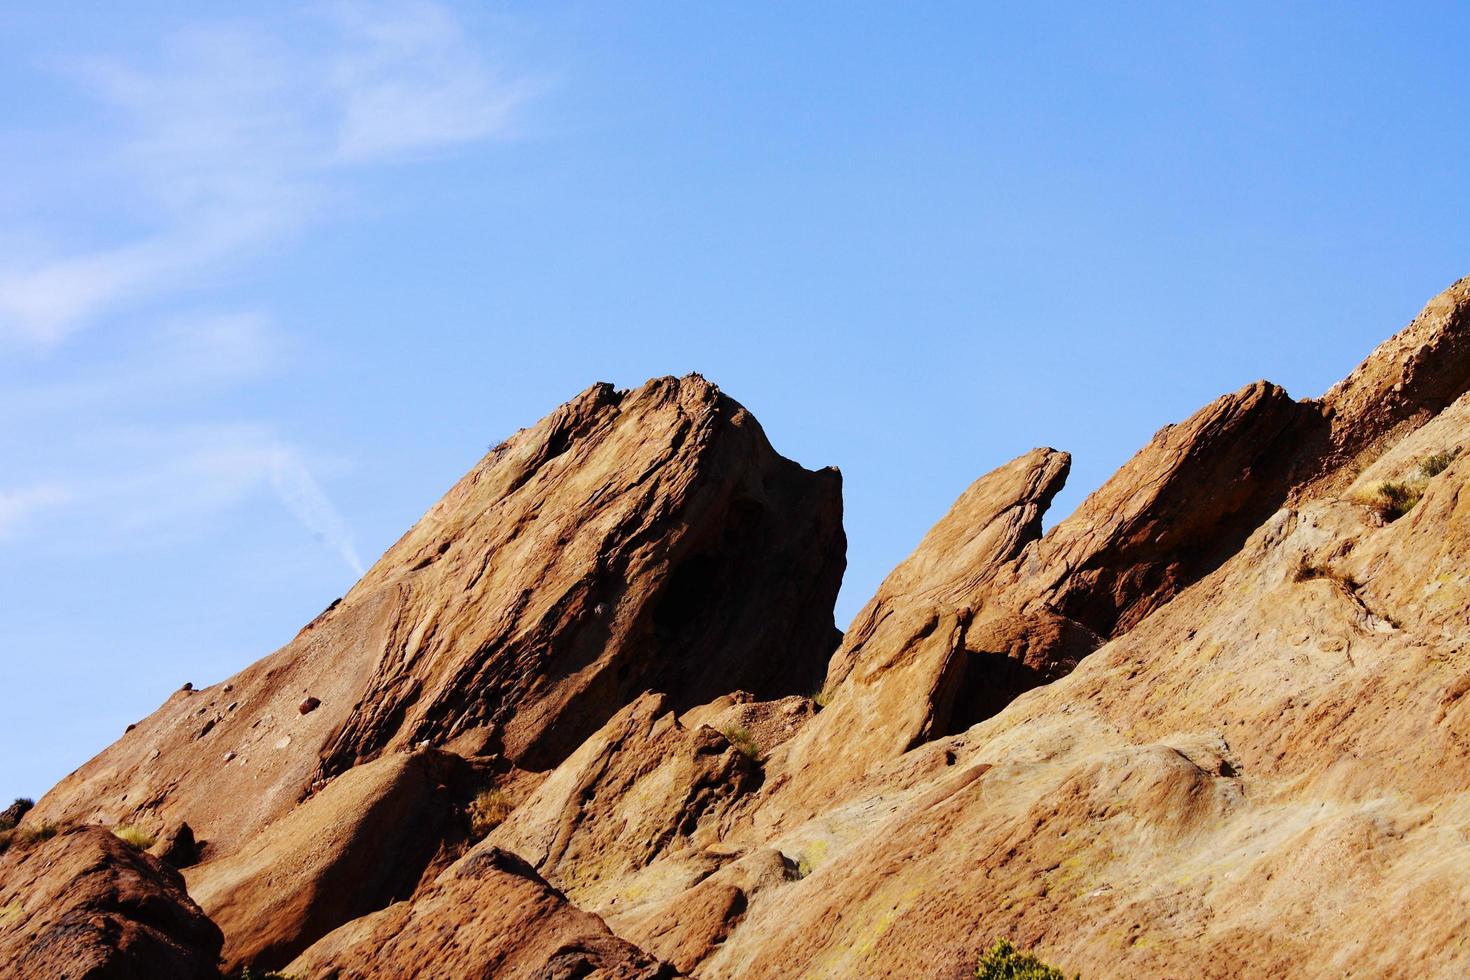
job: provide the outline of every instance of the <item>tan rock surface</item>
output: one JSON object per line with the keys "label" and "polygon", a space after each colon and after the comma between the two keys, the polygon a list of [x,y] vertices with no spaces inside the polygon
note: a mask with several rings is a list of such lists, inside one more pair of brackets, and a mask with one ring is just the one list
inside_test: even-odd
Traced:
{"label": "tan rock surface", "polygon": [[736,748],[725,735],[707,726],[683,727],[664,696],[650,693],[629,705],[583,745],[463,861],[472,861],[476,852],[498,847],[519,854],[544,878],[581,907],[606,915],[647,898],[650,891],[669,891],[666,881],[639,880],[638,873],[661,857],[672,857],[660,870],[663,876],[676,875],[676,864],[689,868],[680,884],[690,884],[708,869],[711,858],[697,853],[724,837],[733,809],[761,782],[759,763]]}
{"label": "tan rock surface", "polygon": [[289,974],[329,980],[388,977],[446,977],[497,980],[661,980],[676,976],[676,971],[609,932],[599,917],[578,910],[519,858],[494,848],[481,851],[459,864],[412,903],[400,903],[348,924],[321,939],[288,966]]}
{"label": "tan rock surface", "polygon": [[[1166,600],[1137,622],[1122,602],[1117,636],[1064,678],[1022,696],[990,720],[854,774],[825,810],[802,824],[754,813],[752,836],[802,864],[811,874],[752,897],[714,945],[685,944],[680,965],[701,977],[963,977],[994,938],[1005,935],[1088,977],[1459,977],[1470,971],[1467,947],[1470,781],[1460,707],[1470,684],[1470,513],[1462,513],[1470,460],[1459,459],[1428,481],[1419,504],[1392,524],[1330,479],[1294,494],[1292,507],[1273,513],[1222,566],[1192,586],[1165,576],[1115,575],[1114,582],[1162,582]],[[1375,474],[1369,449],[1351,458],[1368,481],[1399,475],[1417,459],[1470,442],[1454,383],[1433,391],[1442,415],[1359,408],[1365,432],[1337,431],[1338,445],[1374,446],[1387,467]],[[798,786],[841,764],[843,727],[835,727],[829,745],[783,775]],[[1470,375],[1460,338],[1433,331],[1436,378]],[[1173,530],[1142,511],[1122,540],[1151,548]],[[1324,473],[1310,424],[1293,464],[1305,480]],[[671,915],[686,904],[701,921],[712,899],[695,888],[665,904]],[[1395,391],[1380,349],[1357,374]],[[1046,541],[1029,551],[1041,580],[1069,585],[1044,563]],[[810,739],[845,694],[840,687],[829,708],[792,743]],[[1115,480],[1114,500],[1128,500],[1126,469]],[[1423,372],[1423,358],[1393,354],[1394,361]],[[1120,533],[1093,519],[1103,541]]]}
{"label": "tan rock surface", "polygon": [[156,980],[163,977],[190,980],[219,977],[216,962],[221,942],[220,932],[189,897],[179,872],[97,827],[69,829],[50,839],[24,846],[13,846],[0,857],[0,976],[100,980]]}
{"label": "tan rock surface", "polygon": [[223,958],[226,973],[248,965],[259,971],[278,969],[317,939],[339,925],[411,896],[437,857],[448,864],[448,848],[465,840],[464,804],[472,782],[457,758],[426,749],[408,753],[392,753],[348,771],[229,855],[188,869],[185,873],[190,893],[226,934]]}

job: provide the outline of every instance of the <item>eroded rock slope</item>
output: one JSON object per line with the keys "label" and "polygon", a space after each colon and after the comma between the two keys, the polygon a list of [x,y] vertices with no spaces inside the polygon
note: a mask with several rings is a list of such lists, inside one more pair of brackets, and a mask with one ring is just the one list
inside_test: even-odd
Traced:
{"label": "eroded rock slope", "polygon": [[[225,930],[225,965],[280,965],[301,976],[964,977],[995,938],[1007,937],[1086,977],[1459,977],[1470,971],[1470,623],[1470,284],[1460,281],[1322,398],[1299,402],[1266,381],[1245,386],[1162,431],[1074,513],[1043,533],[1041,518],[1069,468],[1066,453],[1039,448],[979,478],[884,583],[836,647],[829,613],[843,562],[838,477],[780,459],[747,413],[700,378],[662,379],[625,394],[600,385],[495,449],[337,604],[286,647],[221,686],[183,692],[46,797],[21,824],[151,822],[164,831],[185,819],[206,843],[188,885]],[[21,874],[9,863],[0,888],[56,889],[68,878]],[[499,806],[493,826],[473,827],[466,814],[477,792]],[[3,932],[0,941],[33,943],[39,927]],[[384,837],[406,844],[380,866]]]}

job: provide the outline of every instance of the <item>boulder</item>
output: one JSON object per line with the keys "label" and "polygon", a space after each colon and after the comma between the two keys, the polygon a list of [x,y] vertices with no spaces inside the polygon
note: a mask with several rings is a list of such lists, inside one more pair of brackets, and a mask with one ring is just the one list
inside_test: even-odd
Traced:
{"label": "boulder", "polygon": [[154,845],[149,851],[172,867],[182,869],[197,864],[200,859],[200,848],[189,825],[181,822],[160,836]]}
{"label": "boulder", "polygon": [[0,858],[0,977],[69,977],[91,980],[153,980],[164,977],[186,980],[216,980],[222,939],[220,931],[188,895],[179,872],[99,827],[75,827],[45,839],[38,824],[28,826],[37,836],[32,843],[13,845]]}
{"label": "boulder", "polygon": [[622,980],[664,980],[678,975],[674,969],[612,934],[599,917],[579,909],[537,875],[527,862],[508,852],[491,847],[469,855],[444,874],[413,903],[400,903],[341,927],[315,943],[285,969],[288,975],[357,980],[385,976],[474,977],[499,980],[574,980],[588,976]]}

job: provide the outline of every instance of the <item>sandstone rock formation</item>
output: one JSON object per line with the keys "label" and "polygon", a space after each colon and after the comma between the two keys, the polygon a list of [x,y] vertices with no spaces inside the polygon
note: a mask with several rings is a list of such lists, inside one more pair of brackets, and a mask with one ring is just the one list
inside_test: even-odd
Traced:
{"label": "sandstone rock formation", "polygon": [[480,850],[498,847],[524,857],[542,876],[580,906],[598,912],[615,910],[629,880],[660,857],[695,851],[718,843],[725,833],[730,812],[760,782],[759,764],[725,735],[704,725],[690,729],[682,726],[663,695],[649,693],[628,706],[559,767],[479,846]]}
{"label": "sandstone rock formation", "polygon": [[597,916],[579,910],[537,876],[527,863],[514,855],[494,848],[475,853],[411,903],[400,903],[346,925],[314,945],[288,967],[289,974],[339,980],[388,976],[436,976],[514,980],[573,980],[590,976],[612,980],[663,980],[677,975],[675,970],[613,935]]}
{"label": "sandstone rock formation", "polygon": [[[979,478],[886,580],[833,651],[829,609],[842,563],[837,478],[780,459],[745,412],[699,378],[663,379],[626,394],[599,385],[491,453],[347,594],[282,650],[219,686],[184,691],[24,814],[19,834],[50,820],[194,827],[205,859],[186,873],[193,895],[225,930],[225,965],[281,965],[300,976],[695,977],[965,977],[998,937],[1089,977],[1464,977],[1470,962],[1470,586],[1470,280],[1460,281],[1322,398],[1297,402],[1273,384],[1253,383],[1161,432],[1073,514],[1042,534],[1042,516],[1067,474],[1067,454],[1039,448]],[[0,902],[21,894],[25,926],[0,918],[0,956],[57,934],[29,896],[88,895],[118,867],[167,898],[167,928],[146,915],[78,942],[79,957],[143,948],[206,958],[217,952],[171,869],[92,828],[0,859]],[[467,810],[476,794],[495,800],[497,825],[475,843]],[[107,897],[85,904],[119,922],[135,908]]]}
{"label": "sandstone rock formation", "polygon": [[[544,769],[562,760],[635,696],[648,689],[664,692],[681,711],[738,688],[769,698],[814,688],[836,639],[831,610],[845,561],[838,474],[832,470],[810,472],[776,454],[749,413],[700,377],[658,379],[627,393],[599,384],[493,450],[381,559],[349,593],[310,624],[290,644],[220,685],[175,693],[162,707],[42,799],[34,818],[59,822],[190,824],[207,846],[206,859],[228,854],[296,805],[314,785],[379,755],[422,743],[501,753],[528,769]],[[304,697],[320,701],[311,713],[298,712]]]}
{"label": "sandstone rock formation", "polygon": [[218,977],[216,961],[222,941],[220,931],[191,900],[178,873],[155,858],[141,852],[102,828],[75,828],[27,846],[13,846],[0,857],[0,977],[69,977],[93,980],[151,980],[162,977],[188,980]]}
{"label": "sandstone rock formation", "polygon": [[475,777],[457,757],[427,749],[406,753],[394,753],[352,769],[255,836],[235,852],[185,871],[189,892],[226,934],[223,962],[227,973],[247,965],[259,970],[279,969],[314,941],[341,924],[411,896],[435,859],[465,840],[462,813]]}

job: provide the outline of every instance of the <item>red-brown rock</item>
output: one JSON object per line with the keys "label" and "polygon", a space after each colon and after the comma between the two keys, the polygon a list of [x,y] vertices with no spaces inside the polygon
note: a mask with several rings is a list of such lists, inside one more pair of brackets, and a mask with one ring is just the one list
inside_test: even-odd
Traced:
{"label": "red-brown rock", "polygon": [[412,904],[399,903],[336,930],[309,948],[286,969],[287,974],[343,980],[359,980],[387,976],[434,976],[512,980],[572,980],[595,977],[610,980],[664,980],[678,975],[674,969],[612,934],[597,916],[579,910],[538,876],[528,863],[505,851],[493,848],[478,851],[452,868]]}
{"label": "red-brown rock", "polygon": [[221,932],[190,898],[177,871],[96,826],[67,830],[50,839],[12,847],[0,857],[0,976],[20,978],[73,978],[91,980],[156,980],[160,978],[211,980],[218,977],[217,959],[221,944]]}

